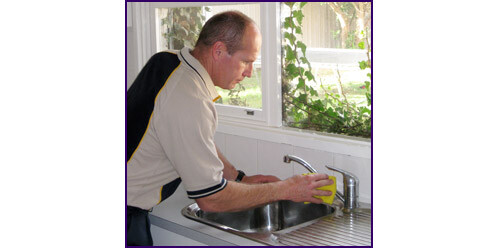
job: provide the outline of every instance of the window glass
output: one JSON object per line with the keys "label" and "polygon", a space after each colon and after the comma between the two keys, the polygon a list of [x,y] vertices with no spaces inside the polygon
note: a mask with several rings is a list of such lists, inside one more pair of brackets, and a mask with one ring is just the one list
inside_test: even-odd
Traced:
{"label": "window glass", "polygon": [[[238,10],[245,14],[254,20],[260,28],[260,4],[255,4],[221,5],[194,7],[170,8],[156,8],[155,12],[156,20],[156,37],[157,51],[172,50],[179,50],[186,46],[193,48],[203,25],[209,18],[218,13],[229,10]],[[261,109],[262,105],[261,58],[260,54],[258,59],[254,62],[252,76],[251,78],[246,78],[232,90],[224,90],[217,87],[217,90],[221,97],[217,103]]]}
{"label": "window glass", "polygon": [[291,3],[281,3],[282,41],[282,63],[283,123],[287,126],[362,137],[371,137],[371,64],[370,54],[371,34],[371,3],[367,2]]}

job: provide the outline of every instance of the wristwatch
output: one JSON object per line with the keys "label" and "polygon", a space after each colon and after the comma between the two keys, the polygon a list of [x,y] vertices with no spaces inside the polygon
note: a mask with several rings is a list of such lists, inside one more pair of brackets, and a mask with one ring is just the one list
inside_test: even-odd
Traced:
{"label": "wristwatch", "polygon": [[236,182],[240,182],[243,178],[245,175],[245,173],[243,171],[239,170],[238,169],[238,174],[235,180]]}

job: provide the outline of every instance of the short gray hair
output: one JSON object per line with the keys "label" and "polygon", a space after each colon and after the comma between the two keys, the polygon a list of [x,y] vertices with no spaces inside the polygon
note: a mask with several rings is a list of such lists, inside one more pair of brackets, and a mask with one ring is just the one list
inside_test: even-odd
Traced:
{"label": "short gray hair", "polygon": [[219,41],[223,42],[226,46],[230,55],[241,49],[241,41],[245,31],[245,28],[250,24],[256,24],[253,20],[239,11],[226,11],[215,15],[208,20],[203,27],[196,43],[196,47],[202,45],[208,47]]}

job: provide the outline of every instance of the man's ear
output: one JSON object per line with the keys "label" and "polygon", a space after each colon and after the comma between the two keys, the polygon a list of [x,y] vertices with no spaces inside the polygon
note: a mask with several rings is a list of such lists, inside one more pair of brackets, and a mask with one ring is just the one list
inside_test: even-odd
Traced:
{"label": "man's ear", "polygon": [[220,41],[218,41],[212,45],[212,56],[215,61],[220,60],[224,54],[227,50],[227,49],[226,45],[222,42]]}

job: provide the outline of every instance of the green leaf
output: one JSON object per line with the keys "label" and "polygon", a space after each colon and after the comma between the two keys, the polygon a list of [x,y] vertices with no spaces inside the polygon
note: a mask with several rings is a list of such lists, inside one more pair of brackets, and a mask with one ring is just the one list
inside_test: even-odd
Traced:
{"label": "green leaf", "polygon": [[285,32],[283,37],[286,39],[290,40],[291,34],[292,33],[286,32]]}
{"label": "green leaf", "polygon": [[302,34],[301,26],[296,26],[295,33],[300,34]]}
{"label": "green leaf", "polygon": [[360,115],[364,115],[366,113],[370,114],[371,112],[371,110],[365,107],[361,107],[359,109],[360,111]]}
{"label": "green leaf", "polygon": [[305,69],[301,67],[297,67],[299,71],[299,75],[302,76],[304,75]]}
{"label": "green leaf", "polygon": [[286,52],[285,60],[287,61],[294,62],[296,58],[295,59],[295,54],[293,52],[292,48],[288,45],[286,45],[285,48],[285,54]]}
{"label": "green leaf", "polygon": [[360,69],[363,70],[367,68],[367,65],[366,61],[360,61],[359,63],[358,61]]}
{"label": "green leaf", "polygon": [[307,48],[305,44],[303,42],[299,41],[297,41],[296,45],[300,48],[304,56],[306,55],[306,48]]}
{"label": "green leaf", "polygon": [[335,112],[334,111],[330,106],[325,113],[329,116],[333,118],[338,116],[339,115]]}
{"label": "green leaf", "polygon": [[299,71],[297,67],[293,64],[289,64],[285,69],[288,75],[292,78],[294,78],[298,76],[299,75]]}
{"label": "green leaf", "polygon": [[299,102],[305,103],[307,98],[307,94],[300,94],[298,98],[297,98]]}
{"label": "green leaf", "polygon": [[364,49],[365,47],[365,46],[364,42],[359,42],[358,45],[359,50],[360,49]]}
{"label": "green leaf", "polygon": [[313,96],[318,96],[318,93],[314,88],[310,87],[309,91],[312,97]]}
{"label": "green leaf", "polygon": [[294,22],[292,17],[286,17],[284,21],[285,23],[284,27],[287,28],[295,28],[296,26],[295,22]]}
{"label": "green leaf", "polygon": [[310,71],[306,71],[305,74],[305,75],[308,79],[310,81],[314,79],[314,77]]}
{"label": "green leaf", "polygon": [[319,100],[317,100],[313,102],[313,107],[314,105],[315,110],[322,112],[324,111],[324,107],[321,101]]}
{"label": "green leaf", "polygon": [[301,2],[300,5],[301,10],[308,2]]}
{"label": "green leaf", "polygon": [[305,64],[309,63],[308,62],[307,58],[305,57],[300,57],[300,61]]}
{"label": "green leaf", "polygon": [[305,80],[303,78],[299,78],[298,80],[299,82],[296,87],[299,88],[303,88],[305,85]]}
{"label": "green leaf", "polygon": [[302,12],[303,11],[297,10],[292,12],[293,18],[294,16],[297,20],[299,24],[302,24],[302,19],[303,21],[304,16]]}
{"label": "green leaf", "polygon": [[295,36],[293,33],[285,32],[284,37],[284,38],[289,40],[291,44],[295,44],[296,37]]}

